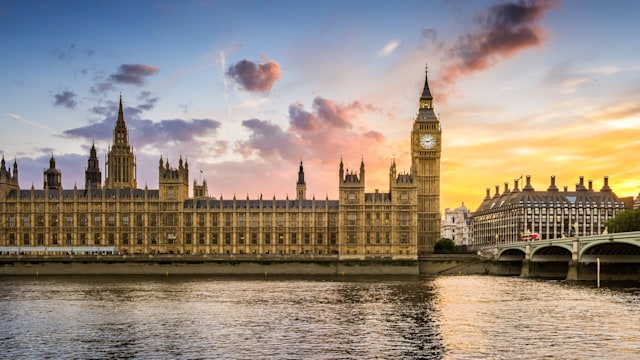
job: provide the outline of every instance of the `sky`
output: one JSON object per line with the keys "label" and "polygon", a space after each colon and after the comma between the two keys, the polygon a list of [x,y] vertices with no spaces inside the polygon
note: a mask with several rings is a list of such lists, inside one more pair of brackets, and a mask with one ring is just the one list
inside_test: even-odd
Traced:
{"label": "sky", "polygon": [[606,175],[617,196],[637,196],[640,191],[640,39],[640,1],[477,1],[473,0],[325,1],[85,1],[0,0],[0,87],[0,152],[8,163],[18,162],[21,188],[43,188],[43,173],[53,153],[65,188],[84,188],[84,172],[92,143],[97,149],[104,178],[105,155],[111,145],[120,95],[137,165],[137,186],[157,189],[159,156],[176,168],[181,157],[189,163],[191,182],[206,179],[210,196],[295,198],[298,167],[303,161],[308,197],[337,199],[340,160],[348,170],[358,170],[361,161],[365,161],[367,191],[389,191],[389,164],[394,158],[399,172],[410,170],[410,134],[428,67],[429,84],[442,128],[441,209],[464,206],[474,211],[480,204],[488,187],[494,195],[496,185],[513,187],[514,179],[529,175],[535,190],[546,190],[553,174],[558,185],[574,189],[581,175],[599,190]]}

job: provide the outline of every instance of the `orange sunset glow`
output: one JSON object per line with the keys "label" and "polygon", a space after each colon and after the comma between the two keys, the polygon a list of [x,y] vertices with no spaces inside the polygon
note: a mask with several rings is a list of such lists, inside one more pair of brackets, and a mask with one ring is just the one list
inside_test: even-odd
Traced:
{"label": "orange sunset glow", "polygon": [[598,1],[526,1],[438,2],[434,1],[366,2],[195,2],[177,3],[135,2],[123,10],[118,2],[65,4],[12,2],[0,4],[0,37],[7,50],[0,61],[0,77],[3,81],[1,152],[6,160],[20,164],[20,188],[42,188],[42,173],[53,153],[61,170],[64,189],[82,184],[88,151],[95,143],[102,165],[112,139],[120,95],[137,163],[136,175],[138,187],[157,187],[157,166],[160,156],[174,164],[181,156],[189,162],[191,181],[207,179],[212,197],[294,197],[298,163],[303,161],[309,197],[337,199],[338,166],[342,158],[346,168],[355,170],[363,159],[367,173],[366,191],[388,190],[389,164],[394,158],[399,172],[410,170],[410,133],[428,65],[428,78],[442,129],[441,208],[454,208],[463,203],[472,211],[480,204],[488,187],[493,195],[497,184],[502,192],[506,181],[511,189],[515,179],[531,174],[533,188],[544,191],[555,174],[558,185],[573,189],[581,176],[593,181],[594,191],[602,188],[604,176],[618,197],[638,196],[640,167],[636,159],[640,149],[639,65],[640,51],[635,36],[640,30],[635,14],[640,10],[637,1],[614,7]]}

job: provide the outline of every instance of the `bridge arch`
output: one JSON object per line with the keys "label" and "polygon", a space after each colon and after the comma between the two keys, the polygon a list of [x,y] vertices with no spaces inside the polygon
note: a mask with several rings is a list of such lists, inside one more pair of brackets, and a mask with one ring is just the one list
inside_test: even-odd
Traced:
{"label": "bridge arch", "polygon": [[531,262],[569,262],[572,257],[572,250],[569,246],[565,245],[545,245],[532,248],[531,255]]}
{"label": "bridge arch", "polygon": [[523,261],[525,258],[525,252],[523,249],[517,248],[506,248],[501,251],[498,255],[498,261]]}
{"label": "bridge arch", "polygon": [[595,241],[585,245],[579,252],[579,256],[580,262],[587,263],[595,263],[597,258],[600,258],[600,262],[611,263],[640,263],[640,242],[631,240],[616,241],[610,240],[605,240]]}

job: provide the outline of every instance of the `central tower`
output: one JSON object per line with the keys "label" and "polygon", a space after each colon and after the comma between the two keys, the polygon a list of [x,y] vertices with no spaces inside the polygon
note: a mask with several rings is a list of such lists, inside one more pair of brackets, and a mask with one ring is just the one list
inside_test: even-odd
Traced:
{"label": "central tower", "polygon": [[418,217],[418,224],[417,235],[419,255],[432,253],[436,242],[440,239],[441,218],[440,213],[440,169],[441,147],[441,130],[440,123],[434,111],[433,104],[433,98],[429,89],[427,73],[425,69],[425,78],[424,87],[419,102],[419,108],[418,113],[414,121],[411,133],[412,174],[417,181],[418,199],[417,207]]}
{"label": "central tower", "polygon": [[113,144],[109,151],[106,163],[107,171],[105,182],[105,188],[110,189],[122,188],[125,189],[136,189],[135,168],[135,160],[132,149],[128,142],[128,131],[124,119],[122,101],[122,97],[120,97],[119,110],[116,125],[113,134]]}

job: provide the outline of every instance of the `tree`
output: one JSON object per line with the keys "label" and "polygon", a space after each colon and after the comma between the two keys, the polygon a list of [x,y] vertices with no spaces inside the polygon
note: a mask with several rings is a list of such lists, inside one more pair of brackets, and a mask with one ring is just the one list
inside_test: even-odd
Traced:
{"label": "tree", "polygon": [[625,211],[618,213],[614,218],[607,220],[607,228],[609,232],[623,232],[640,231],[640,208],[635,210]]}
{"label": "tree", "polygon": [[436,243],[434,247],[434,253],[439,254],[443,254],[456,253],[459,251],[458,247],[454,242],[453,240],[447,238],[443,238],[437,242]]}

